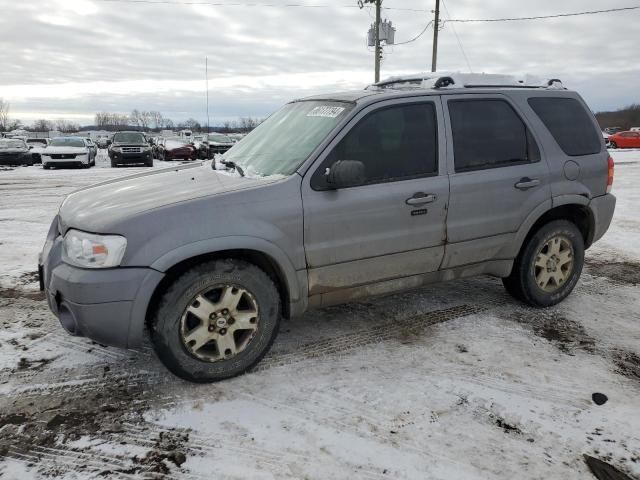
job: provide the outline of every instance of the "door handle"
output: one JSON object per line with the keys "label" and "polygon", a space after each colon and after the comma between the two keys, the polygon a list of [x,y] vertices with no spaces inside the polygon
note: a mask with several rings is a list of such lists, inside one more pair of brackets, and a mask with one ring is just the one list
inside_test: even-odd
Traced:
{"label": "door handle", "polygon": [[418,192],[411,197],[406,200],[406,204],[412,206],[421,206],[436,201],[437,197],[435,194],[427,194],[422,192]]}
{"label": "door handle", "polygon": [[528,177],[522,177],[514,186],[515,188],[521,190],[526,190],[539,186],[541,182],[540,181],[539,179],[531,179]]}

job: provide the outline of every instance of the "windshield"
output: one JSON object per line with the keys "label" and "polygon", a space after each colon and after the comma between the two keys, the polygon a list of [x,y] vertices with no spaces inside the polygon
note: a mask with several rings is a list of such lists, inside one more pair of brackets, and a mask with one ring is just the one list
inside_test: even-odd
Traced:
{"label": "windshield", "polygon": [[24,142],[20,140],[9,140],[1,139],[0,142],[0,149],[7,149],[26,148],[26,146]]}
{"label": "windshield", "polygon": [[146,143],[145,138],[142,134],[133,132],[129,133],[128,131],[124,133],[116,133],[113,138],[113,143],[126,143],[141,144]]}
{"label": "windshield", "polygon": [[49,146],[56,147],[79,147],[81,148],[85,146],[82,138],[55,138],[50,142]]}
{"label": "windshield", "polygon": [[220,143],[232,143],[232,139],[224,135],[209,135],[208,138],[209,141]]}
{"label": "windshield", "polygon": [[310,154],[345,116],[352,109],[353,105],[341,102],[321,101],[302,101],[288,104],[275,113],[239,142],[234,145],[224,156],[225,160],[235,162],[248,173],[261,176],[278,175],[291,175],[306,159]]}

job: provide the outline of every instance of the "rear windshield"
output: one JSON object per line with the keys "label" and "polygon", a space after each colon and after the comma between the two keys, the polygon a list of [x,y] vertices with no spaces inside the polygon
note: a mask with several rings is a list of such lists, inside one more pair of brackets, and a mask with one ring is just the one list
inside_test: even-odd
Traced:
{"label": "rear windshield", "polygon": [[537,97],[528,99],[529,104],[545,125],[563,151],[570,156],[581,156],[599,153],[602,149],[600,133],[596,129],[590,116],[585,110],[582,104],[575,99],[571,98],[545,97]]}
{"label": "rear windshield", "polygon": [[122,133],[116,133],[113,137],[113,143],[131,143],[138,144],[147,143],[143,134],[132,132],[124,132]]}
{"label": "rear windshield", "polygon": [[26,141],[28,142],[26,143],[37,143],[41,144],[46,145],[46,142],[47,143],[45,139],[30,139]]}
{"label": "rear windshield", "polygon": [[84,147],[85,145],[83,139],[79,138],[54,138],[49,145],[53,147]]}

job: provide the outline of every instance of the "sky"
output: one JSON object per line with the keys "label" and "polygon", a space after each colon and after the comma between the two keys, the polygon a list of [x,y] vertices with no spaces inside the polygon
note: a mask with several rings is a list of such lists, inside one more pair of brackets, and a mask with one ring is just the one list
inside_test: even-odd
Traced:
{"label": "sky", "polygon": [[[374,16],[372,8],[358,9],[355,0],[295,0],[296,7],[293,0],[79,0],[0,0],[0,96],[11,103],[11,116],[28,124],[37,119],[64,119],[91,125],[96,111],[128,113],[133,109],[158,111],[178,122],[192,117],[206,125],[205,56],[209,63],[209,107],[212,126],[242,116],[264,117],[289,100],[314,94],[349,89],[361,89],[373,81],[373,52],[366,44],[366,34]],[[459,72],[524,73],[563,80],[565,86],[579,91],[594,111],[613,109],[640,102],[640,66],[638,52],[640,9],[626,12],[523,22],[483,23],[444,23],[440,33],[438,70]],[[446,0],[441,17],[464,19],[533,16],[640,5],[639,0],[510,0]],[[397,43],[408,40],[420,33],[433,17],[434,0],[383,0],[383,17],[394,22]],[[433,29],[412,43],[385,48],[381,77],[430,70]]]}

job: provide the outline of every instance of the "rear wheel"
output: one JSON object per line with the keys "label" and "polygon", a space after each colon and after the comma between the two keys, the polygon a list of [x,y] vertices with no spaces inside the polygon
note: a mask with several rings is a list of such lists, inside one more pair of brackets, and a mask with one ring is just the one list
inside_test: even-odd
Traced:
{"label": "rear wheel", "polygon": [[569,295],[575,286],[580,276],[584,261],[584,240],[581,233],[574,223],[564,220],[557,220],[544,225],[527,241],[515,262],[511,275],[503,279],[503,283],[507,291],[516,298],[530,305],[538,307],[547,307],[557,304]]}
{"label": "rear wheel", "polygon": [[51,168],[48,164],[44,163],[43,164],[43,169],[47,170]]}
{"label": "rear wheel", "polygon": [[235,259],[213,261],[193,268],[177,278],[164,294],[152,318],[151,337],[158,356],[168,369],[181,378],[195,382],[211,382],[239,375],[258,363],[269,349],[277,334],[280,318],[280,298],[273,282],[266,273],[254,265]]}

